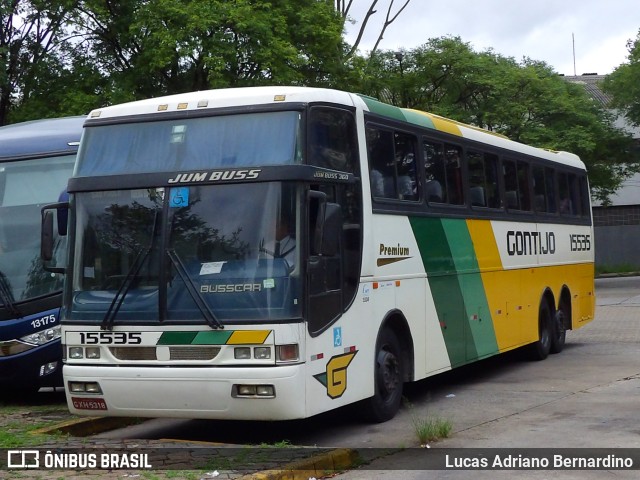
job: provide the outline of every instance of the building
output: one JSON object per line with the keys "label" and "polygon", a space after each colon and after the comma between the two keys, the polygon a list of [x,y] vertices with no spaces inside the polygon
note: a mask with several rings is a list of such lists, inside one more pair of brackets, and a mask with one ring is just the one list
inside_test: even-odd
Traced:
{"label": "building", "polygon": [[[623,267],[640,270],[640,250],[637,246],[637,242],[629,239],[640,239],[640,174],[636,174],[624,181],[620,189],[611,198],[608,207],[594,201],[593,209],[595,244],[595,258],[596,266],[600,268],[616,268]],[[589,74],[584,74],[580,76],[564,76],[565,80],[574,83],[584,85],[586,91],[593,99],[606,107],[610,102],[610,97],[599,88],[599,83],[604,80],[605,75]],[[624,116],[612,109],[616,118],[615,126],[631,133],[640,148],[640,129],[629,125]]]}

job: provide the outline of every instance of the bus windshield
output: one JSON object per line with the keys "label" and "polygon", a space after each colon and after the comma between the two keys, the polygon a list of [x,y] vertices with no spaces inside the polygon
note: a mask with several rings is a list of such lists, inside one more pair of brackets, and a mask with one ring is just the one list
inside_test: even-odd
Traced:
{"label": "bus windshield", "polygon": [[67,315],[68,320],[96,321],[107,324],[168,321],[178,323],[203,323],[209,309],[216,322],[296,319],[301,316],[299,257],[296,241],[300,215],[300,188],[286,182],[252,184],[251,195],[247,195],[246,185],[209,185],[80,193],[76,194],[76,254],[73,270],[72,302]]}
{"label": "bus windshield", "polygon": [[[75,155],[66,155],[40,159],[13,161],[0,163],[0,280],[2,293],[0,300],[5,307],[9,303],[20,302],[60,291],[62,287],[62,277],[43,270],[40,255],[40,236],[35,233],[40,231],[40,207],[54,199],[58,199],[64,190],[73,169]],[[59,241],[57,251],[61,255],[63,249]]]}
{"label": "bus windshield", "polygon": [[301,147],[298,143],[301,112],[283,111],[195,118],[184,118],[168,121],[158,121],[129,124],[101,125],[97,128],[85,127],[85,133],[74,176],[83,176],[182,171],[187,170],[255,166],[284,165],[301,163]]}

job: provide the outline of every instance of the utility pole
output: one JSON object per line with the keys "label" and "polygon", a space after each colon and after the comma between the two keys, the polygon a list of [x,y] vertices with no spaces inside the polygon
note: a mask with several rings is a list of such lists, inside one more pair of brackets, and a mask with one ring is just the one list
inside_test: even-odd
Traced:
{"label": "utility pole", "polygon": [[573,55],[574,75],[575,76],[577,76],[576,63],[575,44],[575,38],[574,33],[572,33],[572,37]]}

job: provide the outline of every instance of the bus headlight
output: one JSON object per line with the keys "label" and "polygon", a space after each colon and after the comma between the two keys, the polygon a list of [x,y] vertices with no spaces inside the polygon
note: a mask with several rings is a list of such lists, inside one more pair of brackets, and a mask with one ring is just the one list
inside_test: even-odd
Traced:
{"label": "bus headlight", "polygon": [[98,347],[86,347],[85,352],[86,358],[89,359],[100,359],[101,357],[100,352],[100,348]]}
{"label": "bus headlight", "polygon": [[232,397],[237,398],[275,398],[275,389],[274,385],[263,385],[243,384],[239,384],[232,387]]}
{"label": "bus headlight", "polygon": [[50,328],[21,337],[19,340],[34,345],[42,345],[48,343],[57,339],[61,337],[61,326],[56,326],[51,328]]}
{"label": "bus headlight", "polygon": [[72,393],[102,394],[101,386],[96,382],[80,382],[70,381],[68,384],[69,391]]}
{"label": "bus headlight", "polygon": [[244,360],[251,359],[251,349],[248,347],[236,347],[234,350],[234,358],[240,360],[240,359]]}
{"label": "bus headlight", "polygon": [[254,358],[263,360],[272,358],[271,357],[271,348],[269,347],[256,347],[254,350]]}
{"label": "bus headlight", "polygon": [[68,354],[68,358],[71,359],[80,359],[84,358],[84,351],[83,347],[69,347]]}

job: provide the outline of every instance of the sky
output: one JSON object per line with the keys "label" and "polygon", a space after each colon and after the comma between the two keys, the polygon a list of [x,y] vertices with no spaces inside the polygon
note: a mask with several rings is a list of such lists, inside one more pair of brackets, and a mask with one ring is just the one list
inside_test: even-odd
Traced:
{"label": "sky", "polygon": [[[640,27],[640,0],[440,0],[412,0],[396,20],[388,27],[378,48],[384,50],[410,49],[424,44],[431,38],[446,36],[458,36],[478,52],[491,48],[495,53],[521,61],[525,57],[545,62],[561,74],[569,75],[589,73],[608,74],[628,59],[627,40],[636,40]],[[364,53],[373,47],[385,18],[390,0],[378,0],[377,12],[369,21],[365,35],[359,49]],[[347,40],[353,44],[359,26],[372,0],[355,0],[349,15],[358,22],[347,26]],[[405,0],[394,0],[394,13]],[[574,65],[574,44],[575,48],[575,70]]]}

